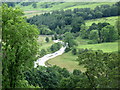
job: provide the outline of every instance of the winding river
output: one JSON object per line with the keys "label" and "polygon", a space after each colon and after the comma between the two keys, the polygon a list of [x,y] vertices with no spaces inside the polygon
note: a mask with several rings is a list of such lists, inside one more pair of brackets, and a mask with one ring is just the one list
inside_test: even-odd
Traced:
{"label": "winding river", "polygon": [[40,58],[36,61],[34,63],[34,68],[36,68],[39,64],[39,66],[43,66],[47,67],[45,64],[46,60],[47,62],[48,60],[56,57],[63,54],[66,48],[66,46],[64,46],[64,42],[63,42],[59,40],[53,40],[55,43],[60,42],[63,46],[57,51],[53,53],[49,54],[46,55]]}

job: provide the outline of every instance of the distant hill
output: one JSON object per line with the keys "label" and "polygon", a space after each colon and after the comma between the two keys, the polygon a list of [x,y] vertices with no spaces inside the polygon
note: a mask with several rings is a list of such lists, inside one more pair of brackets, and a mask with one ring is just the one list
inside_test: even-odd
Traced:
{"label": "distant hill", "polygon": [[27,17],[31,17],[37,14],[41,14],[47,12],[51,12],[57,10],[59,10],[64,9],[62,10],[72,9],[73,10],[75,8],[90,8],[94,9],[96,6],[105,5],[105,4],[110,5],[114,4],[114,2],[19,2],[21,3],[17,3],[16,2],[15,7],[19,7],[24,10],[25,14]]}

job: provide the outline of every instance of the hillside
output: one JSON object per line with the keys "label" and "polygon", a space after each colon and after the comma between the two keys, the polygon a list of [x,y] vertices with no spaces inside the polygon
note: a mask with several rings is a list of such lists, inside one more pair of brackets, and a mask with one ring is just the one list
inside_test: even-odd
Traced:
{"label": "hillside", "polygon": [[96,19],[87,20],[85,21],[86,25],[87,26],[91,26],[92,24],[93,23],[97,23],[95,24],[100,23],[107,22],[111,24],[111,25],[115,25],[117,20],[118,20],[119,17],[120,19],[120,16],[111,16],[113,17],[108,17]]}
{"label": "hillside", "polygon": [[30,17],[31,17],[37,14],[41,14],[47,12],[49,12],[57,10],[61,10],[61,9],[65,10],[72,9],[73,10],[75,8],[89,8],[93,9],[97,6],[104,5],[108,4],[106,5],[111,5],[115,3],[113,2],[38,2],[34,3],[36,4],[36,6],[34,9],[32,5],[34,4],[33,3],[29,5],[26,6],[20,5],[24,2],[21,2],[17,4],[16,3],[15,7],[19,7],[24,10],[25,14],[25,16]]}

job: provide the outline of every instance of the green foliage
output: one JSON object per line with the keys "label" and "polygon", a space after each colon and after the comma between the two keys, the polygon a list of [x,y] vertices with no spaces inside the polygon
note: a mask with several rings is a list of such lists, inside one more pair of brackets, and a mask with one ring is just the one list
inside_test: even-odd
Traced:
{"label": "green foliage", "polygon": [[80,70],[74,69],[73,74],[74,75],[80,75],[82,72]]}
{"label": "green foliage", "polygon": [[102,29],[101,31],[103,42],[112,42],[118,39],[118,33],[116,29],[115,31],[115,28],[111,25],[109,25],[103,28]]}
{"label": "green foliage", "polygon": [[33,8],[37,8],[37,4],[35,3],[33,3],[32,6]]}
{"label": "green foliage", "polygon": [[72,51],[72,54],[75,55],[77,54],[77,51],[75,47]]}
{"label": "green foliage", "polygon": [[80,35],[82,38],[83,39],[87,39],[88,37],[87,29],[86,25],[81,25]]}
{"label": "green foliage", "polygon": [[38,26],[41,36],[42,35],[50,35],[54,33],[48,28],[49,27],[45,25],[42,25]]}
{"label": "green foliage", "polygon": [[57,40],[58,38],[57,34],[54,35],[54,40]]}
{"label": "green foliage", "polygon": [[49,38],[47,36],[45,40],[47,42],[49,42]]}
{"label": "green foliage", "polygon": [[25,21],[23,17],[22,18],[23,13],[20,9],[16,8],[16,9],[11,8],[11,7],[9,8],[5,5],[3,3],[2,8],[2,19],[3,23],[2,28],[3,33],[2,34],[2,50],[3,54],[2,65],[2,75],[3,73],[2,82],[3,88],[13,88],[18,87],[16,86],[20,83],[19,81],[23,79],[23,71],[24,71],[28,68],[33,67],[33,61],[34,61],[38,58],[36,58],[38,47],[37,41],[38,35],[38,31],[36,26],[32,25],[31,25]]}
{"label": "green foliage", "polygon": [[119,65],[117,64],[119,61],[118,57],[118,53],[104,53],[101,51],[90,51],[80,54],[77,60],[78,60],[80,65],[82,64],[87,70],[85,73],[85,74],[87,77],[90,83],[90,86],[93,88],[119,88],[118,82],[118,78],[120,77],[118,73],[119,73],[118,71]]}
{"label": "green foliage", "polygon": [[118,18],[117,22],[116,20],[116,24],[118,35],[119,40],[120,38],[120,19]]}
{"label": "green foliage", "polygon": [[[92,30],[91,32],[90,30],[89,39],[90,39],[97,43],[99,39],[98,30]],[[95,44],[95,43],[94,42],[94,44]]]}
{"label": "green foliage", "polygon": [[68,71],[66,69],[58,67],[59,66],[55,66],[51,67],[40,67],[34,68],[30,70],[25,73],[26,79],[30,85],[37,86],[44,88],[58,88],[59,86],[58,85],[61,79],[64,78],[68,77],[70,75]]}
{"label": "green foliage", "polygon": [[61,47],[61,43],[57,43],[53,44],[50,48],[51,51],[54,52],[60,49]]}
{"label": "green foliage", "polygon": [[77,44],[74,39],[72,33],[68,32],[67,31],[64,35],[64,42],[68,43],[68,46],[71,47],[78,45]]}
{"label": "green foliage", "polygon": [[91,88],[91,87],[87,78],[82,72],[81,74],[77,75],[71,75],[71,76],[67,78],[63,78],[60,82],[59,87],[62,88],[74,88],[72,89],[77,88]]}
{"label": "green foliage", "polygon": [[45,54],[46,56],[46,50],[44,49],[43,48],[40,52],[40,57],[44,56]]}
{"label": "green foliage", "polygon": [[[66,11],[62,10],[54,11],[51,13],[46,13],[39,15],[33,16],[35,17],[30,18],[27,20],[29,23],[37,25],[37,26],[42,25],[47,25],[49,29],[53,32],[56,32],[58,34],[64,34],[66,32],[71,32],[75,33],[80,31],[81,29],[82,31],[81,27],[84,23],[84,20],[86,20],[100,18],[104,17],[117,16],[119,15],[118,11],[118,7],[115,3],[115,5],[104,5],[98,6],[93,10],[89,8],[75,8],[74,10],[68,9],[70,10],[64,10]],[[47,9],[50,6],[52,6],[48,4],[50,3],[45,3],[47,4],[44,4]],[[93,27],[93,28],[90,29],[92,30],[97,29]],[[84,36],[85,38],[85,35]]]}

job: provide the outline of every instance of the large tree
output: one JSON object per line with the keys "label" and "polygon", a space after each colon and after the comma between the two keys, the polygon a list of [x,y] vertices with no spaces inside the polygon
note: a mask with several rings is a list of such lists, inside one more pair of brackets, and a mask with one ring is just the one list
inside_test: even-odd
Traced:
{"label": "large tree", "polygon": [[36,60],[36,58],[38,47],[37,40],[38,36],[38,32],[37,27],[26,22],[24,18],[22,17],[23,13],[19,8],[13,9],[12,7],[8,8],[7,5],[2,5],[2,32],[3,30],[2,37],[2,50],[3,54],[2,65],[3,66],[2,71],[3,76],[2,79],[3,88],[8,88],[13,87],[11,88],[19,87],[22,85],[21,80],[25,79],[23,77],[23,75],[24,71],[28,68],[33,67],[34,63],[32,62]]}

